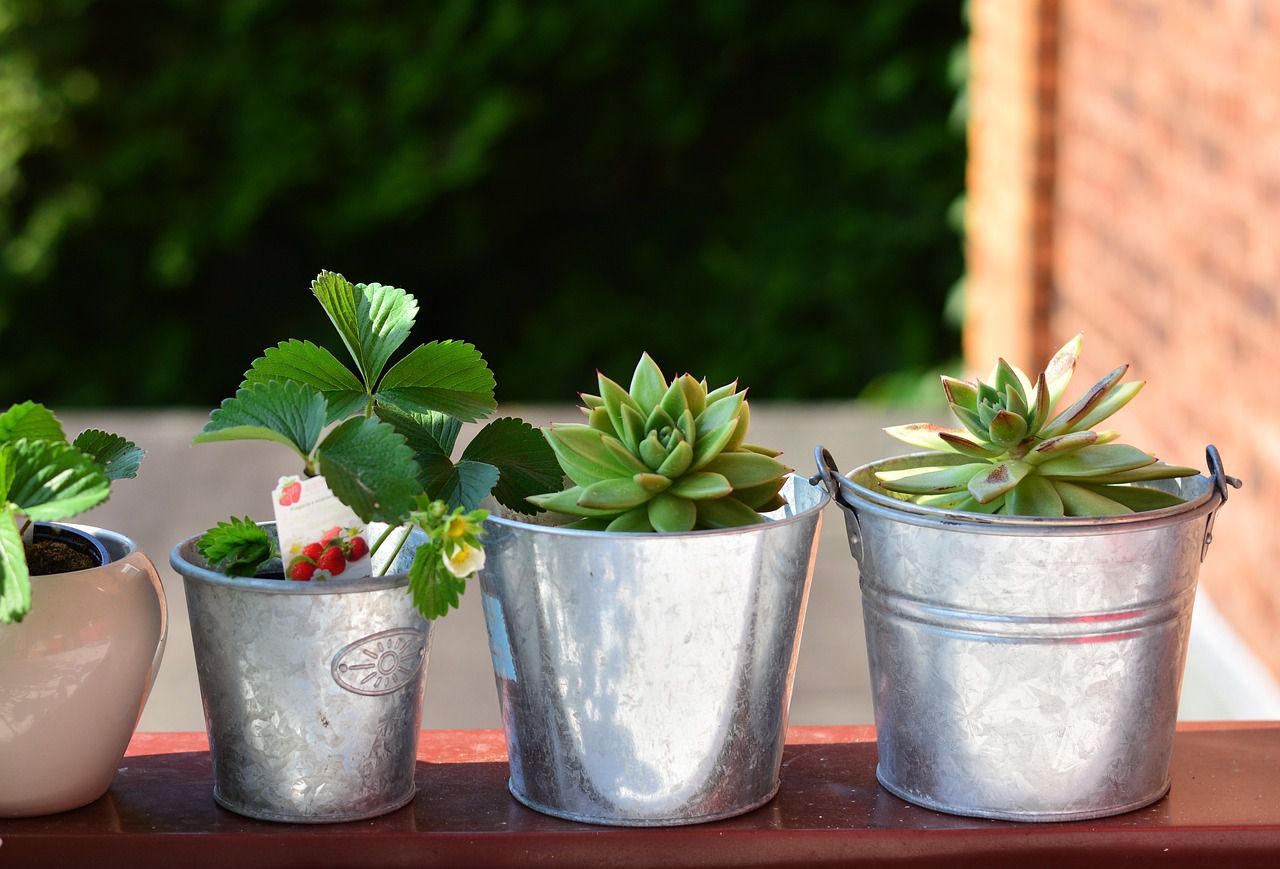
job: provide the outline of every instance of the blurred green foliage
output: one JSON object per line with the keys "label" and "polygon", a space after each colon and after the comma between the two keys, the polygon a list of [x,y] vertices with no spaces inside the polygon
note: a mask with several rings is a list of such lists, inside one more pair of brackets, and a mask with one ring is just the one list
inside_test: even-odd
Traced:
{"label": "blurred green foliage", "polygon": [[923,0],[781,3],[754,0],[684,3],[629,0],[530,3],[448,0],[394,3],[162,0],[0,0],[0,403],[28,395],[59,404],[210,404],[230,393],[250,359],[270,342],[327,331],[306,288],[320,267],[407,288],[423,303],[415,338],[460,337],[476,342],[494,367],[501,400],[564,400],[591,384],[596,367],[624,378],[642,348],[673,372],[687,369],[718,382],[739,375],[758,398],[853,398],[876,374],[937,364],[957,353],[958,336],[941,311],[963,268],[959,244],[946,212],[963,187],[964,142],[954,123],[953,51],[965,36],[959,4]]}

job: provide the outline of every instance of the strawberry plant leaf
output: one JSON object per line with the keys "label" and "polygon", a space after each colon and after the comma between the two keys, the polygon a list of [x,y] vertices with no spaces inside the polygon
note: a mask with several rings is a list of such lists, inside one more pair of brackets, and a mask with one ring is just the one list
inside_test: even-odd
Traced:
{"label": "strawberry plant leaf", "polygon": [[377,400],[401,410],[421,413],[434,411],[447,414],[465,422],[476,421],[486,416],[497,407],[494,398],[495,380],[482,355],[471,343],[451,340],[420,345],[395,364],[384,376],[377,392]]}
{"label": "strawberry plant leaf", "polygon": [[316,389],[325,397],[327,404],[326,424],[336,422],[361,411],[369,397],[365,388],[352,372],[328,350],[309,341],[290,339],[264,351],[264,355],[254,360],[244,377],[241,387],[270,380],[290,380],[306,384]]}
{"label": "strawberry plant leaf", "polygon": [[72,445],[87,455],[103,468],[107,479],[112,480],[135,478],[146,453],[135,444],[122,436],[95,429],[87,429],[75,437]]}
{"label": "strawberry plant leaf", "polygon": [[31,608],[31,594],[29,577],[24,548],[14,512],[6,505],[0,512],[0,623],[20,622]]}
{"label": "strawberry plant leaf", "polygon": [[341,424],[328,434],[317,450],[319,468],[332,492],[364,521],[401,522],[413,507],[415,496],[421,492],[417,479],[419,470],[413,458],[413,452],[399,433],[392,426],[373,418],[353,418]]}
{"label": "strawberry plant leaf", "polygon": [[311,386],[289,380],[271,380],[249,385],[238,390],[233,398],[224,400],[220,408],[214,411],[201,433],[193,439],[193,443],[254,439],[274,441],[293,448],[308,462],[327,418],[325,397]]}
{"label": "strawberry plant leaf", "polygon": [[220,522],[197,541],[196,548],[212,567],[230,576],[248,577],[256,575],[263,565],[278,554],[275,543],[266,530],[247,517],[241,518],[232,517],[226,522]]}
{"label": "strawberry plant leaf", "polygon": [[13,442],[25,437],[32,440],[66,441],[65,435],[60,423],[52,412],[42,405],[31,401],[26,401],[12,406],[0,416],[0,443]]}
{"label": "strawberry plant leaf", "polygon": [[477,508],[481,501],[490,494],[499,481],[500,475],[499,469],[488,463],[470,460],[461,460],[453,467],[452,472],[442,480],[438,491],[427,490],[430,496],[445,501],[451,509],[460,506],[469,511]]}
{"label": "strawberry plant leaf", "polygon": [[390,425],[405,438],[419,469],[418,481],[425,492],[439,492],[455,472],[455,466],[449,457],[462,423],[456,419],[440,413],[421,414],[402,411],[386,405],[378,405],[376,412],[378,417]]}
{"label": "strawberry plant leaf", "polygon": [[80,450],[64,442],[21,439],[12,445],[9,452],[13,465],[8,500],[30,519],[37,521],[54,521],[72,516],[105,501],[109,494],[110,483],[102,467]]}
{"label": "strawberry plant leaf", "polygon": [[486,463],[498,469],[499,478],[493,490],[494,497],[502,504],[510,509],[527,514],[534,511],[526,500],[528,496],[560,489],[564,474],[553,451],[540,431],[520,419],[504,417],[492,421],[478,432],[462,454],[462,459]]}
{"label": "strawberry plant leaf", "polygon": [[423,545],[418,548],[409,572],[409,590],[416,608],[426,619],[436,619],[447,615],[450,608],[455,608],[459,605],[460,597],[465,591],[465,580],[453,575],[443,566],[440,547],[436,545]]}
{"label": "strawberry plant leaf", "polygon": [[344,276],[323,270],[312,283],[312,289],[344,342],[364,380],[366,391],[371,393],[390,356],[404,341],[413,327],[418,309],[416,299],[405,290],[376,283],[352,285]]}

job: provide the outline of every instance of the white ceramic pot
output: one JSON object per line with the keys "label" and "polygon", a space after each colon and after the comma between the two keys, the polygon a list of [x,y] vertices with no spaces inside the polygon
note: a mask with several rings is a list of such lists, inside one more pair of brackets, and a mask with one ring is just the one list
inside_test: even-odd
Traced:
{"label": "white ceramic pot", "polygon": [[95,537],[108,550],[108,564],[86,570],[32,577],[32,609],[20,624],[0,625],[0,817],[21,817],[66,811],[94,801],[106,792],[140,717],[163,654],[167,632],[167,607],[163,587],[152,562],[130,539],[110,531],[84,526],[72,526]]}

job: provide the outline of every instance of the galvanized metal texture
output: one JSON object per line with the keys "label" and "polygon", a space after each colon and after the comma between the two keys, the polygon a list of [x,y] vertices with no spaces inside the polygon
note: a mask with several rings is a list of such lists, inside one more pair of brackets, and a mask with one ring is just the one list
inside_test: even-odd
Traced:
{"label": "galvanized metal texture", "polygon": [[[227,809],[258,819],[304,823],[351,821],[381,815],[408,803],[414,795],[414,769],[430,642],[430,624],[417,613],[407,592],[407,572],[423,532],[415,531],[385,577],[319,582],[231,578],[208,568],[192,537],[173,548],[170,565],[183,576],[214,774],[214,799]],[[373,561],[375,574],[399,537],[393,534]],[[369,531],[374,537],[386,527],[375,522]]]}
{"label": "galvanized metal texture", "polygon": [[479,576],[510,760],[510,792],[523,803],[546,814],[597,824],[660,826],[710,821],[746,812],[770,800],[777,791],[790,695],[826,493],[794,475],[782,490],[789,503],[766,523],[737,529],[668,534],[586,532],[490,517],[485,542],[487,561]]}
{"label": "galvanized metal texture", "polygon": [[1094,519],[987,516],[921,507],[896,498],[877,484],[875,471],[936,463],[937,456],[906,456],[866,465],[841,478],[830,455],[818,448],[819,473],[838,494],[859,568],[879,747],[878,779],[888,790],[913,803],[956,814],[1024,821],[1062,821],[1118,814],[1156,801],[1168,790],[1171,749],[1197,575],[1210,522],[1233,481],[1222,473],[1216,450],[1209,448],[1216,479],[1200,477],[1162,482],[1163,487],[1186,498],[1184,505],[1146,513]]}

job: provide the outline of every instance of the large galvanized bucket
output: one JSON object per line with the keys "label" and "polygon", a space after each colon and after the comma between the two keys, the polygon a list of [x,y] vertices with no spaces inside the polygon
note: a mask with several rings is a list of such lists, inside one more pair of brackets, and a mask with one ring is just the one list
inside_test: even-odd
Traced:
{"label": "large galvanized bucket", "polygon": [[[388,576],[323,582],[233,578],[209,569],[190,537],[172,550],[170,563],[183,577],[213,768],[215,801],[233,812],[264,820],[312,823],[351,821],[385,814],[413,799],[416,753],[430,642],[430,623],[421,618],[407,592],[407,572],[422,533],[417,531],[401,551]],[[393,539],[374,557],[374,573],[381,570],[383,554],[395,551]],[[374,537],[384,529],[376,524],[369,530]]]}
{"label": "large galvanized bucket", "polygon": [[880,488],[874,472],[940,463],[936,454],[907,456],[866,465],[843,477],[826,451],[818,447],[818,466],[846,516],[851,547],[859,567],[879,750],[878,779],[891,792],[913,803],[955,814],[1023,821],[1061,821],[1119,814],[1151,803],[1167,793],[1174,728],[1198,570],[1210,540],[1214,517],[1236,481],[1224,474],[1216,449],[1208,447],[1211,475],[1159,483],[1187,503],[1158,511],[1101,518],[1041,518],[991,516],[921,507]]}
{"label": "large galvanized bucket", "polygon": [[582,531],[490,518],[486,524],[486,564],[479,576],[510,760],[510,792],[523,803],[546,814],[592,823],[637,826],[691,824],[737,815],[767,803],[777,791],[793,677],[826,492],[801,478],[791,477],[782,490],[788,502],[768,523],[727,530],[664,534],[632,534]]}

